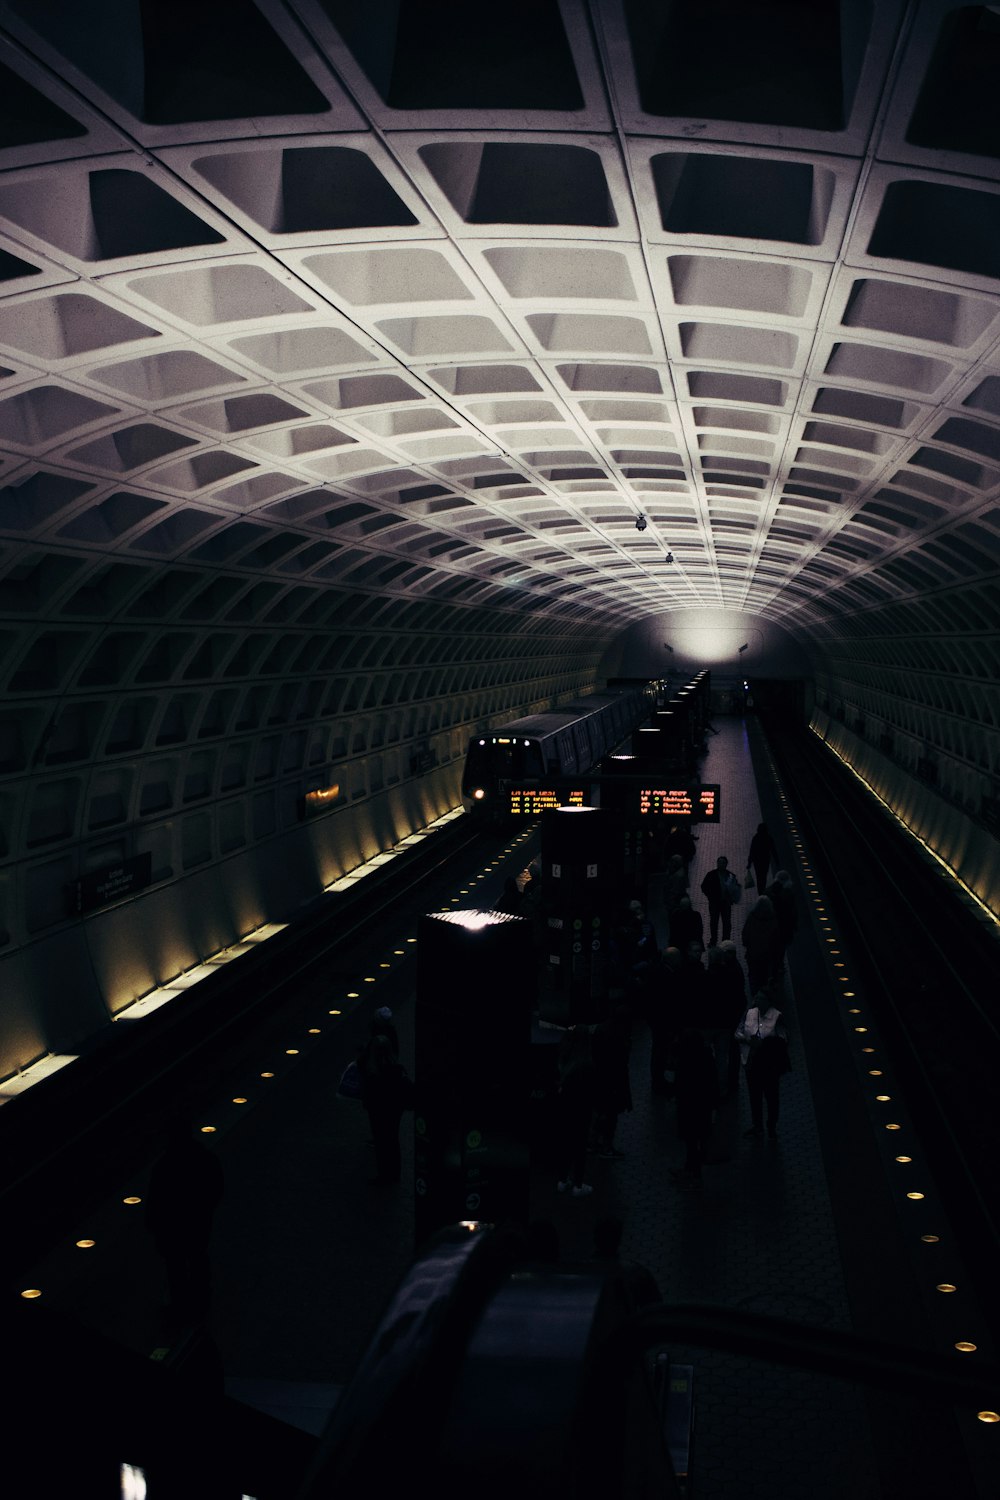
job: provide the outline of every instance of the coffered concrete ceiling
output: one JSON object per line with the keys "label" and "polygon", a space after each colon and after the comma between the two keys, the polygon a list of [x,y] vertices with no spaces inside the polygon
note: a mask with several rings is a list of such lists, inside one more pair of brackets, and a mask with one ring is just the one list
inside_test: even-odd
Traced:
{"label": "coffered concrete ceiling", "polygon": [[[0,0],[0,910],[5,970],[0,1076],[91,1033],[122,1007],[456,805],[459,767],[471,731],[593,686],[605,659],[634,636],[701,655],[705,641],[795,637],[814,670],[817,708],[922,818],[929,840],[985,890],[992,878],[1000,771],[1000,511],[1000,18],[994,8],[892,0],[509,0],[492,7],[464,0]],[[123,868],[150,888],[83,921],[74,892]],[[303,793],[320,787],[330,816],[304,820]]]}
{"label": "coffered concrete ceiling", "polygon": [[163,573],[163,603],[191,597],[200,570],[470,604],[566,615],[601,634],[653,612],[698,606],[747,610],[806,633],[826,621],[996,572],[1000,470],[1000,116],[995,109],[1000,18],[990,6],[867,4],[519,0],[496,7],[411,0],[243,0],[66,6],[11,0],[0,6],[0,429],[5,593],[36,596],[57,616],[114,610]]}

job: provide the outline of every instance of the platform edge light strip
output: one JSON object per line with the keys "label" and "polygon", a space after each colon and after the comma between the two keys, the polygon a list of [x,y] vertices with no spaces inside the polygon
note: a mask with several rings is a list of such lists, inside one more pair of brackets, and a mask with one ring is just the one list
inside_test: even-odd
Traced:
{"label": "platform edge light strip", "polygon": [[828,740],[824,740],[817,729],[810,725],[811,730],[842,763],[846,768],[880,803],[909,835],[927,852],[976,904],[993,923],[1000,927],[1000,915],[994,912],[961,877],[950,864],[929,845],[900,815],[891,805],[853,765]]}
{"label": "platform edge light strip", "polygon": [[[242,936],[234,943],[202,959],[198,963],[174,976],[170,980],[128,1003],[111,1018],[113,1022],[141,1020],[215,972],[221,966],[246,952],[249,946],[255,945],[286,929],[287,923],[267,922]],[[347,889],[400,853],[463,814],[460,806],[450,810],[422,829],[415,831],[388,850],[382,851],[324,888],[323,895]],[[77,1059],[77,1054],[47,1054],[0,1082],[0,1104],[21,1094],[31,1087]]]}

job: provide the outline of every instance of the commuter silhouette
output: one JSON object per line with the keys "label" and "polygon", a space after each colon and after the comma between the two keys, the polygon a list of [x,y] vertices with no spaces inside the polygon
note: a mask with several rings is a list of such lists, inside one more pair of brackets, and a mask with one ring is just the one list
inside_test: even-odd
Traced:
{"label": "commuter silhouette", "polygon": [[798,924],[794,886],[790,875],[784,869],[776,872],[774,881],[768,889],[767,894],[772,903],[778,930],[777,942],[772,961],[772,977],[779,977],[784,969],[785,954],[794,937]]}
{"label": "commuter silhouette", "polygon": [[684,1166],[670,1174],[680,1187],[700,1185],[702,1163],[718,1100],[718,1090],[715,1060],[702,1031],[687,1026],[678,1040],[676,1067],[676,1103],[678,1135],[687,1148]]}
{"label": "commuter silhouette", "polygon": [[376,1174],[371,1181],[373,1185],[387,1185],[399,1183],[401,1176],[400,1124],[403,1112],[413,1104],[413,1086],[405,1070],[394,1055],[389,1037],[377,1032],[371,1039],[361,1068],[362,1082],[362,1101],[368,1113],[375,1152]]}
{"label": "commuter silhouette", "polygon": [[751,841],[747,862],[747,869],[753,868],[758,895],[764,895],[766,887],[768,874],[771,867],[777,860],[777,850],[766,824],[761,821]]}
{"label": "commuter silhouette", "polygon": [[776,959],[780,951],[779,929],[772,903],[768,896],[760,896],[745,919],[741,935],[746,955],[747,969],[751,991],[755,992],[768,983],[773,975]]}
{"label": "commuter silhouette", "polygon": [[731,937],[731,914],[734,897],[738,898],[739,892],[738,883],[728,870],[728,858],[721,855],[717,860],[715,869],[708,872],[700,887],[709,904],[710,946],[716,946],[720,922],[723,941]]}
{"label": "commuter silhouette", "polygon": [[736,1033],[744,1063],[751,1109],[752,1126],[744,1133],[749,1137],[763,1136],[765,1103],[767,1107],[767,1134],[772,1139],[776,1139],[780,1105],[780,1079],[790,1068],[787,1039],[781,1020],[781,1012],[769,1003],[764,992],[755,995],[753,1004],[747,1010]]}

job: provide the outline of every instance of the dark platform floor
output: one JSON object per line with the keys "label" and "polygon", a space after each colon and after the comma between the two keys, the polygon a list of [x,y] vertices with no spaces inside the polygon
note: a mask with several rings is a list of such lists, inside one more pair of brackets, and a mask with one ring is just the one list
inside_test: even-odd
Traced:
{"label": "dark platform floor", "polygon": [[[701,777],[722,785],[722,822],[703,826],[690,880],[693,894],[720,852],[741,872],[754,828],[766,816],[801,894],[801,922],[784,987],[794,1070],[784,1079],[778,1141],[745,1140],[750,1115],[744,1091],[723,1106],[702,1188],[681,1191],[668,1174],[683,1158],[670,1103],[649,1097],[646,1028],[637,1023],[632,1058],[635,1108],[619,1125],[622,1162],[593,1161],[594,1196],[573,1201],[556,1192],[554,1173],[533,1173],[532,1214],[556,1223],[564,1260],[588,1260],[595,1221],[610,1212],[625,1220],[623,1255],[650,1268],[666,1301],[716,1302],[947,1353],[959,1338],[987,1343],[961,1264],[921,1163],[919,1134],[892,1093],[892,1070],[864,1013],[864,996],[850,994],[850,965],[818,889],[753,725],[720,718]],[[227,1189],[214,1240],[215,1294],[211,1326],[232,1394],[317,1430],[355,1368],[392,1289],[410,1263],[413,1232],[412,1193],[369,1186],[373,1163],[362,1109],[335,1098],[335,1084],[378,1003],[393,1006],[405,1060],[412,1056],[412,929],[372,933],[372,961],[364,973],[331,973],[310,1001],[316,1016],[274,1048],[241,1076],[221,1081],[211,1139],[224,1165]],[[786,1500],[1000,1493],[1000,1440],[971,1417],[866,1394],[861,1387],[702,1349],[675,1349],[674,1357],[695,1367],[694,1495],[700,1500],[739,1496]],[[100,1207],[31,1273],[47,1304],[145,1353],[161,1342],[162,1278],[136,1207],[115,1200]],[[455,906],[488,906],[505,869],[487,864],[448,897]],[[975,1477],[947,1488],[924,1432],[944,1433],[946,1454],[970,1455]],[[524,866],[533,848],[530,835],[510,845],[507,868]],[[734,939],[752,897],[735,912]],[[81,1251],[72,1242],[85,1235],[97,1243]],[[404,1138],[404,1185],[412,1160]],[[121,1187],[142,1195],[142,1180]]]}

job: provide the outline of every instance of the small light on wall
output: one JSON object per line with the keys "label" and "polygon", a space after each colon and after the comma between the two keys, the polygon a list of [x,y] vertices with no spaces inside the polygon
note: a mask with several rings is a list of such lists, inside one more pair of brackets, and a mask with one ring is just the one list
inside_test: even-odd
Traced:
{"label": "small light on wall", "polygon": [[310,812],[320,811],[336,802],[340,794],[340,785],[335,783],[323,788],[319,788],[305,793],[304,800],[306,809]]}

